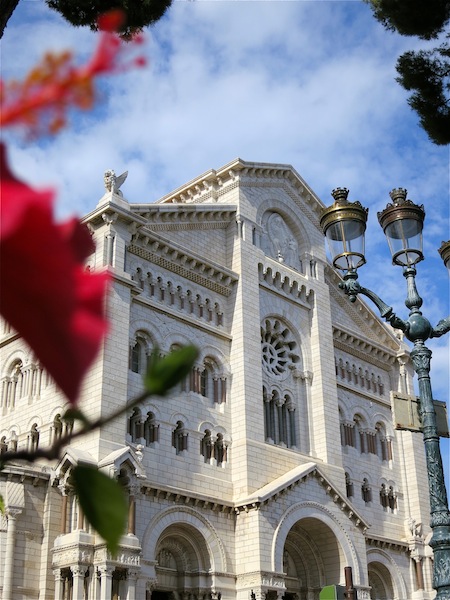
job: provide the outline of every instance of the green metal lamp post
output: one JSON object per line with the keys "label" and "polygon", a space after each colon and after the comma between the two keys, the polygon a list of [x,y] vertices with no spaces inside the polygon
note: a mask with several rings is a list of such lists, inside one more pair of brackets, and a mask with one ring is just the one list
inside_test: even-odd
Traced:
{"label": "green metal lamp post", "polygon": [[[352,303],[359,293],[367,297],[377,306],[382,317],[394,327],[403,331],[406,338],[413,343],[411,358],[418,378],[419,394],[419,413],[422,424],[429,484],[432,536],[430,544],[434,552],[433,588],[437,591],[436,600],[450,600],[450,514],[447,497],[430,377],[430,366],[431,352],[424,343],[430,338],[442,336],[450,330],[450,317],[442,319],[434,328],[421,312],[422,300],[417,291],[415,280],[416,270],[415,265],[424,258],[422,251],[422,231],[425,215],[424,208],[407,199],[407,192],[403,189],[394,189],[390,194],[392,201],[378,215],[378,220],[384,231],[390,247],[393,263],[403,267],[403,273],[407,283],[407,295],[405,303],[410,312],[407,320],[400,319],[375,293],[359,284],[357,269],[365,263],[364,250],[364,237],[368,211],[358,202],[348,202],[348,189],[339,188],[331,192],[336,202],[322,213],[321,224],[333,258],[333,265],[342,271],[344,281],[339,284]],[[439,251],[446,266],[450,269],[450,242],[443,242]]]}

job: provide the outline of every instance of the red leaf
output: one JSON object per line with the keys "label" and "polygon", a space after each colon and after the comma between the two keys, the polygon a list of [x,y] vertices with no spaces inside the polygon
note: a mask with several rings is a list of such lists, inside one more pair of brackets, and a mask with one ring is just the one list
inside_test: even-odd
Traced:
{"label": "red leaf", "polygon": [[107,278],[107,274],[92,274],[85,271],[82,261],[93,251],[92,240],[85,226],[74,220],[61,225],[55,224],[52,213],[53,193],[49,191],[39,193],[13,177],[4,157],[4,148],[0,146],[2,157],[1,190],[2,194],[0,230],[0,250],[2,258],[0,273],[1,300],[0,313],[27,342],[71,403],[76,403],[82,379],[95,357],[106,329],[104,306]]}
{"label": "red leaf", "polygon": [[112,32],[117,32],[124,23],[126,18],[126,15],[124,11],[120,9],[113,9],[99,16],[97,20],[98,24],[99,30],[103,31]]}

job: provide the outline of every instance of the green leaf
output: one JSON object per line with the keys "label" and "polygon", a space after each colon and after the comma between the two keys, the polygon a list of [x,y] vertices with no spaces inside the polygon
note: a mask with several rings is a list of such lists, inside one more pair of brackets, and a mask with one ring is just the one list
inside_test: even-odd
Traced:
{"label": "green leaf", "polygon": [[193,346],[186,346],[173,351],[167,357],[159,358],[157,349],[152,353],[144,380],[145,389],[148,393],[163,396],[174,386],[187,376],[192,368],[198,355],[198,350]]}
{"label": "green leaf", "polygon": [[93,467],[83,465],[79,465],[74,468],[72,476],[76,494],[80,505],[86,518],[93,527],[102,537],[106,541],[108,550],[114,555],[117,550],[119,542],[125,530],[128,508],[124,491],[118,483]]}
{"label": "green leaf", "polygon": [[82,424],[86,426],[90,425],[90,423],[87,417],[83,414],[81,410],[72,408],[69,408],[64,414],[62,418],[65,421],[69,421],[69,422],[77,420],[81,422]]}
{"label": "green leaf", "polygon": [[4,514],[5,512],[5,505],[3,496],[0,493],[0,513]]}

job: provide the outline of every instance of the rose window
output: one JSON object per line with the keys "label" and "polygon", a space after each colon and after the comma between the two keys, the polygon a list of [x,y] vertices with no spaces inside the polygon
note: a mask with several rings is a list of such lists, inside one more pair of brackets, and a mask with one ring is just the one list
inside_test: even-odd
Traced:
{"label": "rose window", "polygon": [[261,329],[262,353],[262,361],[263,367],[268,374],[272,376],[281,376],[299,360],[299,356],[295,352],[297,344],[294,339],[290,330],[277,319],[266,319]]}

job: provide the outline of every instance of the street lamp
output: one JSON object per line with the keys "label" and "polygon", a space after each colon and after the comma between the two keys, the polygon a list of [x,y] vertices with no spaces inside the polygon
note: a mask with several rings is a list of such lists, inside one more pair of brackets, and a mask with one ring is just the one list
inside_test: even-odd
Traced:
{"label": "street lamp", "polygon": [[446,241],[448,242],[442,242],[440,249],[439,247],[439,252],[443,261],[444,261],[445,266],[450,270],[450,241]]}
{"label": "street lamp", "polygon": [[[423,206],[419,206],[407,199],[407,191],[398,187],[390,193],[392,201],[378,215],[378,220],[384,231],[391,251],[393,264],[403,266],[403,274],[407,282],[407,297],[404,303],[410,311],[407,321],[400,318],[375,293],[359,284],[357,269],[365,263],[364,248],[364,236],[368,211],[358,202],[349,202],[347,188],[338,188],[332,192],[335,202],[331,207],[324,209],[321,218],[321,226],[327,239],[334,266],[342,271],[344,280],[339,286],[353,303],[359,293],[369,298],[378,308],[382,317],[394,327],[403,331],[405,336],[414,346],[410,354],[418,378],[419,394],[419,412],[423,431],[429,487],[431,515],[430,523],[433,533],[430,544],[434,552],[433,588],[437,591],[436,600],[450,600],[450,517],[437,426],[436,414],[434,409],[430,377],[430,366],[431,352],[424,344],[430,338],[442,336],[450,330],[450,317],[441,320],[434,329],[421,312],[422,299],[418,294],[415,281],[416,270],[415,265],[424,259],[422,248],[422,231],[425,214]],[[450,242],[443,242],[439,251],[447,267],[450,268]]]}

